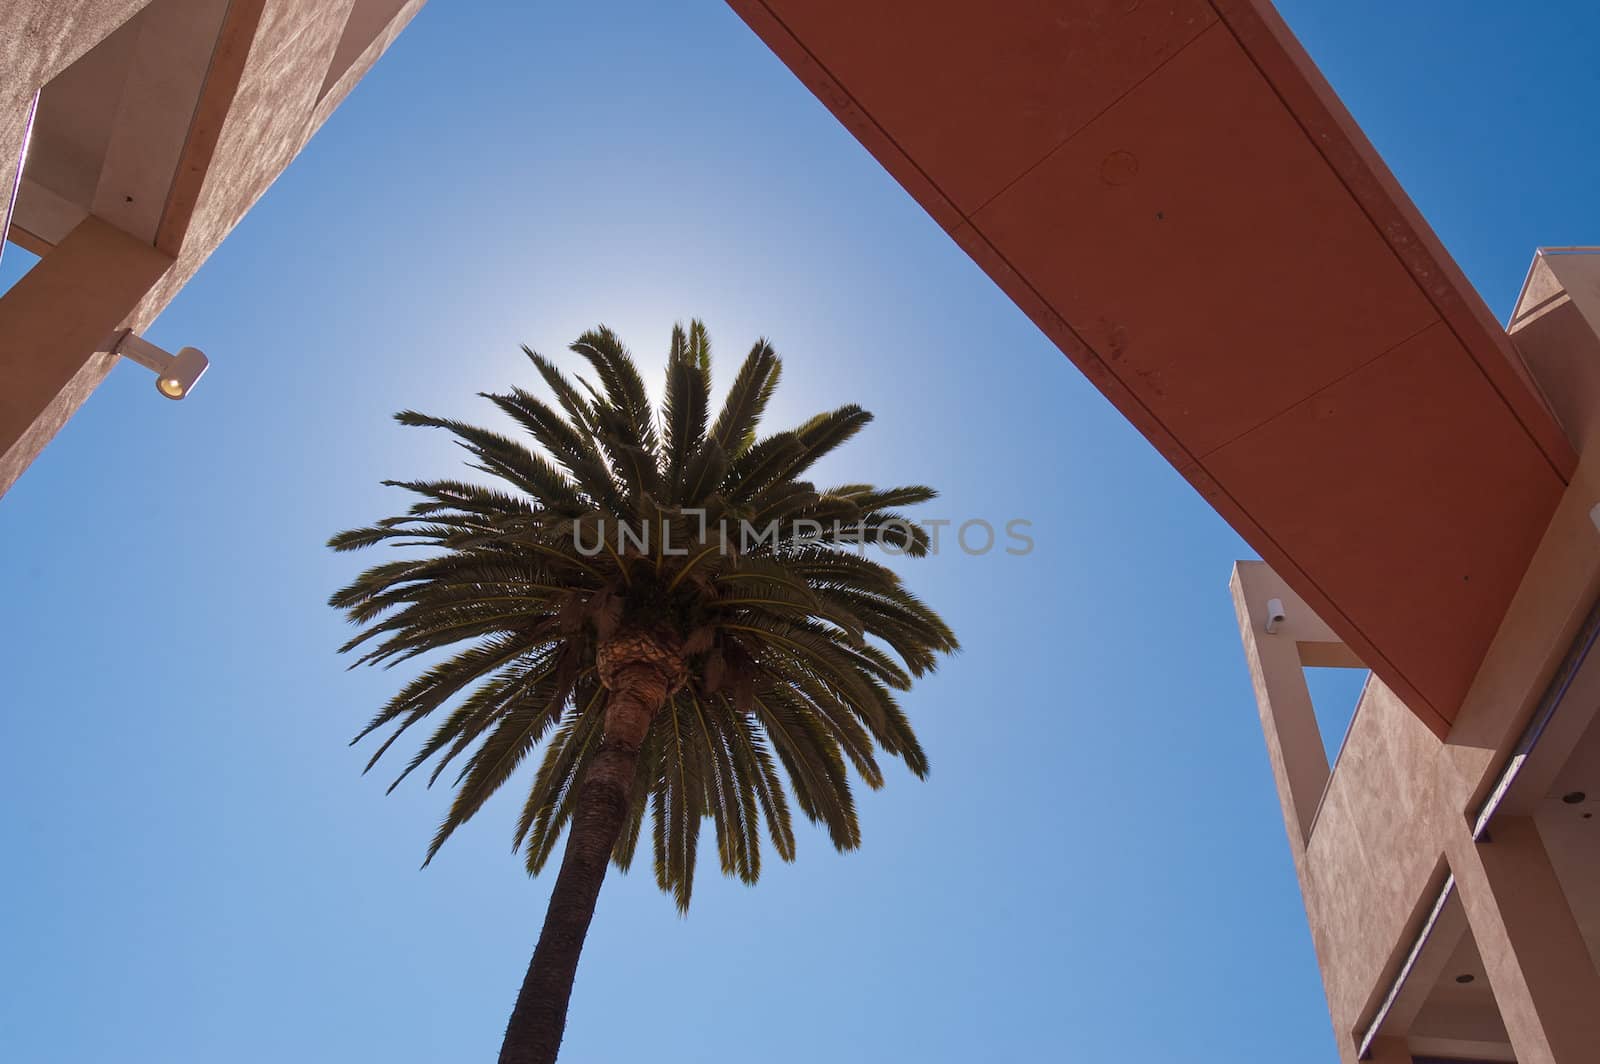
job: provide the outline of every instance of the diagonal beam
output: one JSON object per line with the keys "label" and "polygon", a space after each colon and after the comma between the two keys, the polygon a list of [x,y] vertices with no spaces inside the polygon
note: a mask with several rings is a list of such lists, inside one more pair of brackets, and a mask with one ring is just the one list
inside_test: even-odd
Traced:
{"label": "diagonal beam", "polygon": [[1446,735],[1577,463],[1573,450],[1507,338],[1267,0],[1027,0],[977,7],[963,0],[870,0],[846,6],[794,0],[728,0],[738,14],[1107,398],[1436,734]]}

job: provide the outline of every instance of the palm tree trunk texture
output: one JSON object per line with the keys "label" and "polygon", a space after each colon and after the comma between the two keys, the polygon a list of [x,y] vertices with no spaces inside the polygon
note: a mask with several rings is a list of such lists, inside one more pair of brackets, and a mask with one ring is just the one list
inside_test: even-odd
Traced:
{"label": "palm tree trunk texture", "polygon": [[629,810],[639,749],[652,718],[666,701],[666,680],[652,667],[621,669],[608,696],[602,743],[581,784],[562,861],[539,938],[504,1036],[498,1064],[554,1064],[561,1044],[578,961],[613,850]]}

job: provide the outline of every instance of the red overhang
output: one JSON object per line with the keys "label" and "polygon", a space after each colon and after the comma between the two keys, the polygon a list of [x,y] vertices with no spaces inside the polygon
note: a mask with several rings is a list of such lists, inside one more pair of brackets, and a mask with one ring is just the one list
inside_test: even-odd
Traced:
{"label": "red overhang", "polygon": [[855,0],[729,0],[749,25],[1143,434],[1415,711],[1441,734],[1448,728],[1577,460],[1502,331],[1278,16],[1264,0]]}

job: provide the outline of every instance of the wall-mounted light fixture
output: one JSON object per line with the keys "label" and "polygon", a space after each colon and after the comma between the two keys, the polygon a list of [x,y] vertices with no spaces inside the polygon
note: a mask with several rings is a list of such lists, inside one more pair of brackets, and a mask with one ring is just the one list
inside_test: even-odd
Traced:
{"label": "wall-mounted light fixture", "polygon": [[1278,628],[1285,621],[1285,610],[1281,599],[1273,598],[1268,601],[1265,625],[1265,631],[1269,634],[1275,634]]}
{"label": "wall-mounted light fixture", "polygon": [[199,349],[184,346],[175,356],[136,335],[130,330],[123,330],[112,338],[109,351],[150,369],[157,375],[156,386],[159,393],[167,398],[176,400],[185,398],[205,373],[210,361]]}

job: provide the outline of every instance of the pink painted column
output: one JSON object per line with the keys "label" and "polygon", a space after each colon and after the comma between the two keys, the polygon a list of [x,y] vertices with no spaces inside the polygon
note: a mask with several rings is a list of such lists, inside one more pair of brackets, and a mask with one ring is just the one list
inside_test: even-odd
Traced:
{"label": "pink painted column", "polygon": [[1500,817],[1491,822],[1491,841],[1474,844],[1464,830],[1448,852],[1468,920],[1519,1064],[1593,1064],[1600,1056],[1600,980],[1534,822],[1527,817]]}

